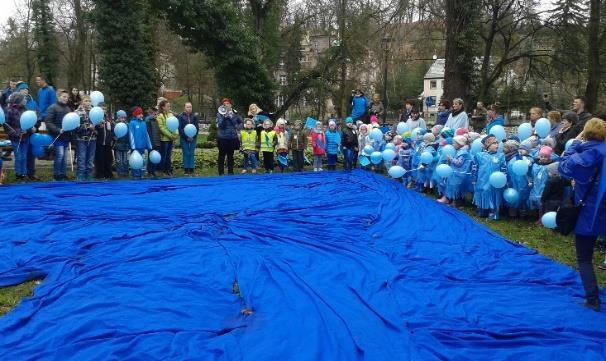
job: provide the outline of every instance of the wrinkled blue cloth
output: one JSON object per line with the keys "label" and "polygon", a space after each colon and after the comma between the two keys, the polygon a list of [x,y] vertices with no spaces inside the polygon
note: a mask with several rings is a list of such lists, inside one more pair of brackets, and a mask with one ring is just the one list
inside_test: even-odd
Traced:
{"label": "wrinkled blue cloth", "polygon": [[[599,360],[606,354],[606,313],[593,313],[574,303],[583,301],[583,290],[576,272],[522,246],[509,242],[460,212],[405,189],[400,183],[364,171],[311,173],[279,176],[193,178],[89,183],[87,187],[74,183],[30,184],[11,186],[14,191],[0,192],[2,241],[0,245],[0,286],[46,276],[33,295],[0,320],[0,360],[150,360],[154,359],[195,360],[526,360]],[[241,298],[231,290],[237,278]],[[241,315],[242,308],[252,309],[252,315]]]}

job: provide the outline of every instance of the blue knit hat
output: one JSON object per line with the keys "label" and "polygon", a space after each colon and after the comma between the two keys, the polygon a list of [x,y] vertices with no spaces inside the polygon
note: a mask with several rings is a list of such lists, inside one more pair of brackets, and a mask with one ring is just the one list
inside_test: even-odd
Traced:
{"label": "blue knit hat", "polygon": [[117,118],[122,118],[122,117],[126,118],[127,116],[126,112],[123,110],[118,110],[116,114]]}
{"label": "blue knit hat", "polygon": [[353,118],[351,117],[347,117],[345,120],[346,123],[353,123]]}
{"label": "blue knit hat", "polygon": [[27,89],[29,90],[28,84],[26,82],[20,81],[22,82],[18,82],[16,86],[16,91],[21,91],[19,90]]}

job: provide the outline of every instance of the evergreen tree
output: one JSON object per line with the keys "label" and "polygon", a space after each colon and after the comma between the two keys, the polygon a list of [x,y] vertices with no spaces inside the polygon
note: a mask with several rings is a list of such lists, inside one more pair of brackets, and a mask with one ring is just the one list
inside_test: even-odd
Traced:
{"label": "evergreen tree", "polygon": [[44,75],[46,80],[49,84],[53,84],[57,75],[58,59],[58,45],[53,26],[54,24],[53,15],[50,6],[50,0],[35,0],[32,4],[33,11],[34,31],[34,39],[37,44],[37,60],[40,73]]}
{"label": "evergreen tree", "polygon": [[107,99],[118,108],[129,109],[134,106],[146,106],[153,103],[156,93],[156,81],[153,63],[153,38],[151,34],[149,23],[150,16],[147,1],[143,0],[98,0],[96,4],[95,15],[96,28],[98,33],[97,41],[99,53],[99,72],[102,88],[106,93]]}

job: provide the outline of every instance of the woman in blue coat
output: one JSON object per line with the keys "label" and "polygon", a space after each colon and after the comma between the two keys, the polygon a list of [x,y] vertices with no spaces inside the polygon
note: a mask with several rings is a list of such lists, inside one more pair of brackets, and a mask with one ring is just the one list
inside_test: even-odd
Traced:
{"label": "woman in blue coat", "polygon": [[575,242],[578,267],[586,295],[585,306],[599,313],[601,307],[598,288],[592,262],[594,248],[598,235],[606,234],[606,202],[604,196],[606,185],[606,122],[596,117],[587,122],[577,139],[559,160],[559,171],[561,175],[575,179],[575,204],[579,204],[581,200],[585,203],[581,209],[575,229]]}
{"label": "woman in blue coat", "polygon": [[366,118],[368,106],[368,101],[361,90],[357,89],[355,92],[351,102],[352,110],[351,117],[354,121],[361,120],[368,124],[368,120]]}

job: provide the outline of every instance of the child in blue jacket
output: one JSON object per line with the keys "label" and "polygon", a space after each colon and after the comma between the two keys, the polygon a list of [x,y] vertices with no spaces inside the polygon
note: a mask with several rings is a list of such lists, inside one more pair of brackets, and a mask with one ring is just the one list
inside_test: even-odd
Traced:
{"label": "child in blue jacket", "polygon": [[341,133],[337,130],[336,123],[333,119],[329,121],[329,126],[325,134],[327,145],[326,143],[327,166],[329,170],[336,170],[336,166],[339,149],[341,148]]}
{"label": "child in blue jacket", "polygon": [[[152,148],[151,141],[147,129],[145,121],[143,119],[143,109],[140,107],[136,107],[132,112],[132,118],[128,124],[129,134],[130,148],[132,152],[137,151],[143,158],[146,150],[151,150]],[[142,168],[139,169],[132,169],[132,176],[135,178],[142,178]]]}
{"label": "child in blue jacket", "polygon": [[[527,144],[522,144],[518,149],[517,154],[509,160],[507,172],[508,178],[508,187],[515,189],[518,193],[518,201],[512,204],[508,204],[510,217],[514,217],[518,216],[523,217],[527,215],[527,205],[530,192],[531,175],[531,171],[533,163],[533,159],[529,155],[530,149]],[[528,172],[523,175],[518,175],[513,172],[513,164],[519,160],[525,161],[528,165]]]}
{"label": "child in blue jacket", "polygon": [[477,168],[474,172],[473,176],[475,188],[473,203],[477,206],[480,217],[487,217],[493,220],[498,220],[499,211],[503,201],[502,195],[503,189],[499,189],[492,186],[489,181],[490,176],[497,171],[506,172],[506,166],[505,157],[503,153],[498,152],[499,141],[492,135],[488,135],[482,140],[485,150],[475,155]]}
{"label": "child in blue jacket", "polygon": [[535,223],[540,224],[541,212],[542,205],[541,202],[541,198],[546,184],[549,178],[549,172],[548,165],[552,163],[552,159],[551,159],[553,152],[552,148],[548,146],[542,146],[538,154],[538,157],[532,167],[531,172],[532,178],[530,184],[530,192],[528,200],[528,208],[538,214],[538,219]]}
{"label": "child in blue jacket", "polygon": [[461,135],[453,137],[453,145],[456,150],[456,153],[454,157],[447,156],[447,162],[453,168],[453,173],[447,180],[445,197],[438,201],[444,203],[449,203],[452,201],[454,206],[464,199],[467,189],[468,180],[470,175],[471,159],[469,152],[469,146],[467,145],[468,137]]}

